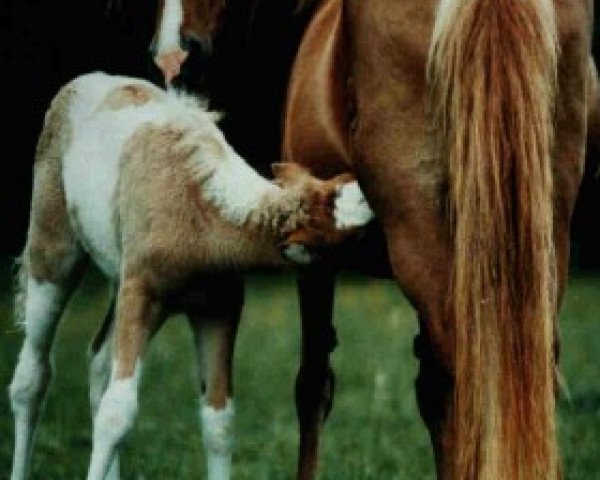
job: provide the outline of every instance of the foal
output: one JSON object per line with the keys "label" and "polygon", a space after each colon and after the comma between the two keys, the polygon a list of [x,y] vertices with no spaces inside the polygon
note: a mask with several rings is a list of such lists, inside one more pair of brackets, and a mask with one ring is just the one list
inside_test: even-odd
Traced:
{"label": "foal", "polygon": [[[304,245],[315,246],[339,242],[372,216],[354,180],[345,174],[324,182],[311,177],[299,166],[275,164],[275,185],[259,176],[226,143],[211,114],[146,82],[96,73],[79,77],[61,89],[51,104],[37,148],[30,226],[20,274],[20,293],[16,306],[26,334],[9,393],[15,418],[15,447],[12,480],[26,479],[35,428],[50,375],[49,353],[58,321],[86,257],[91,259],[117,288],[116,321],[104,326],[94,348],[96,355],[92,361],[90,395],[94,422],[93,447],[88,480],[118,479],[117,446],[131,427],[137,410],[137,391],[146,344],[168,315],[177,310],[188,314],[196,333],[203,391],[201,414],[209,473],[212,480],[229,478],[233,411],[230,371],[240,298],[219,292],[219,271],[232,267],[287,264],[281,251],[303,262],[311,259]],[[210,298],[217,291],[221,297]]]}

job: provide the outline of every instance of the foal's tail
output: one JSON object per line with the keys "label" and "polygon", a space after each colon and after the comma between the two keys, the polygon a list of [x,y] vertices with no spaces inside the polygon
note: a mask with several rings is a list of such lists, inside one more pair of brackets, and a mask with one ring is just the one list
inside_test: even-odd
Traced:
{"label": "foal's tail", "polygon": [[455,441],[447,469],[453,473],[448,477],[457,480],[549,480],[558,476],[553,373],[553,323],[556,310],[555,262],[553,241],[552,176],[551,160],[553,107],[557,72],[557,34],[553,0],[441,0],[433,36],[429,69],[435,120],[439,129],[441,146],[449,163],[449,210],[454,241],[451,314],[455,324],[455,380],[452,424]]}

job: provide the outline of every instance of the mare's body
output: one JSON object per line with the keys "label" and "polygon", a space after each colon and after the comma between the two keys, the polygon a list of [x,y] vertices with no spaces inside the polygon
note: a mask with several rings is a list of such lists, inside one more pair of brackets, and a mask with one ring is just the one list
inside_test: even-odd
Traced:
{"label": "mare's body", "polygon": [[[556,340],[552,333],[567,275],[570,219],[583,169],[588,118],[592,134],[598,124],[592,85],[596,79],[589,68],[592,6],[591,0],[541,2],[504,0],[451,1],[371,0],[326,0],[306,31],[290,81],[283,145],[285,159],[307,165],[324,176],[349,167],[357,173],[382,226],[394,276],[420,315],[421,332],[414,346],[422,365],[416,385],[420,411],[431,434],[440,478],[553,478],[558,476],[552,392]],[[330,269],[321,269],[300,279],[304,342],[302,363],[296,388],[301,431],[299,479],[314,478],[320,427],[330,405],[333,383],[327,357],[335,342],[330,323],[334,275]],[[497,357],[486,362],[480,354],[487,348]],[[507,387],[513,393],[503,400],[497,394]],[[236,59],[224,59],[227,65],[236,65]],[[526,399],[539,404],[537,411]]]}

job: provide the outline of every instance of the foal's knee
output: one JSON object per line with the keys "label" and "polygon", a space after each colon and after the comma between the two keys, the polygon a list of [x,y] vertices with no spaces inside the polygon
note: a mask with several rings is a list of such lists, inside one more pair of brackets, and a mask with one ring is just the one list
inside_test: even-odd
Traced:
{"label": "foal's knee", "polygon": [[13,410],[17,413],[20,408],[24,408],[32,402],[40,400],[50,380],[51,372],[50,357],[50,350],[64,295],[61,287],[50,282],[38,281],[32,278],[27,279],[23,294],[25,305],[25,338],[9,390]]}
{"label": "foal's knee", "polygon": [[9,387],[9,393],[13,414],[18,415],[27,412],[32,405],[40,401],[45,391],[50,380],[51,370],[48,357],[30,342],[26,340],[21,351],[16,369],[11,383]]}

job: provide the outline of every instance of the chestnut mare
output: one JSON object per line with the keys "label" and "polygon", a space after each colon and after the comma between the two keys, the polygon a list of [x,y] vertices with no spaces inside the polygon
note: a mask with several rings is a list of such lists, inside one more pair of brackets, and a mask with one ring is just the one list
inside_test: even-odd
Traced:
{"label": "chestnut mare", "polygon": [[[554,401],[558,355],[556,321],[567,277],[570,219],[583,171],[588,115],[593,129],[597,129],[597,78],[590,59],[592,0],[324,0],[319,3],[299,47],[289,84],[282,154],[287,161],[301,163],[322,177],[352,169],[356,174],[382,226],[394,277],[419,314],[421,332],[414,345],[421,366],[416,384],[420,412],[431,434],[439,479],[554,479],[560,477]],[[334,379],[327,359],[335,341],[331,324],[334,270],[309,271],[300,281],[303,333],[303,357],[296,387],[301,436],[298,479],[314,479],[319,433],[330,405]],[[178,45],[164,45],[156,59],[169,77],[177,73]],[[226,1],[196,0],[206,14],[222,17]],[[171,9],[170,22],[189,25],[190,10],[183,7],[180,19]],[[214,32],[216,21],[205,20],[212,30],[195,33],[199,39]]]}

